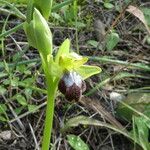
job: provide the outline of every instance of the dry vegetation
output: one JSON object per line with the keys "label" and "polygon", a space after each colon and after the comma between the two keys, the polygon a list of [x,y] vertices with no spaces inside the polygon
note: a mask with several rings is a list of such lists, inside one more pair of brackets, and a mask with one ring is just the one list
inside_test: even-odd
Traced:
{"label": "dry vegetation", "polygon": [[[131,150],[135,148],[135,150],[143,150],[140,146],[135,146],[133,141],[121,134],[107,127],[107,125],[111,125],[126,133],[133,129],[133,123],[131,119],[124,119],[123,114],[119,115],[116,112],[120,102],[132,93],[134,95],[127,104],[131,106],[136,105],[135,110],[144,114],[145,105],[149,106],[150,76],[150,68],[149,64],[150,60],[150,23],[143,21],[142,14],[139,10],[143,8],[148,8],[150,13],[150,2],[142,0],[138,0],[128,3],[122,0],[110,1],[113,7],[109,8],[99,1],[89,0],[78,2],[78,13],[75,20],[71,15],[72,3],[63,8],[54,12],[48,23],[53,33],[54,55],[62,42],[67,38],[71,39],[72,49],[84,56],[89,56],[89,64],[100,66],[103,69],[101,73],[86,80],[87,88],[80,102],[68,102],[60,92],[58,91],[55,106],[55,112],[52,139],[51,141],[54,149],[59,150],[72,150],[68,142],[67,135],[72,134],[80,136],[83,141],[88,145],[90,150]],[[23,22],[23,18],[10,14],[10,8],[1,4],[0,13],[0,28],[2,33],[0,36],[1,40],[0,47],[1,48],[0,55],[0,107],[0,150],[29,150],[38,149],[41,143],[45,116],[46,98],[46,93],[43,73],[39,56],[37,50],[28,46],[26,37],[22,28],[6,36],[2,36],[5,32],[15,27]],[[112,30],[119,36],[119,40],[112,49],[106,48],[107,37]],[[69,125],[74,127],[65,130],[67,120],[79,116],[82,118],[77,119],[77,125]],[[24,15],[26,11],[26,4],[20,3],[15,5]],[[91,120],[83,121],[82,116],[100,121],[101,125]],[[140,95],[147,93],[147,98],[142,101]],[[128,5],[138,8],[134,13],[132,9],[134,9]],[[140,103],[136,104],[136,99]],[[148,129],[147,134],[150,134]]]}

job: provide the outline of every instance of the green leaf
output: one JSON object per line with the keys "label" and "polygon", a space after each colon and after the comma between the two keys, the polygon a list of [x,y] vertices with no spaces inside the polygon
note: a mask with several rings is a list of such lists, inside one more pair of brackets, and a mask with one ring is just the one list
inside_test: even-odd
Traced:
{"label": "green leaf", "polygon": [[150,8],[146,7],[145,7],[141,8],[141,9],[144,14],[145,19],[148,25],[150,26]]}
{"label": "green leaf", "polygon": [[[142,113],[149,111],[150,101],[150,93],[131,93],[131,95],[130,93],[124,101],[124,103],[125,103],[132,107],[138,111]],[[117,114],[121,117],[129,121],[131,121],[133,115],[137,115],[136,113],[131,110],[131,109],[120,103],[117,108]]]}
{"label": "green leaf", "polygon": [[8,73],[6,73],[0,72],[0,78],[2,78],[8,75]]}
{"label": "green leaf", "polygon": [[27,2],[27,0],[8,0],[6,1],[10,3],[21,4],[26,4]]}
{"label": "green leaf", "polygon": [[21,73],[24,73],[27,69],[25,65],[20,65],[16,67],[16,70]]}
{"label": "green leaf", "polygon": [[4,114],[6,112],[7,108],[8,107],[4,104],[0,104],[0,114]]}
{"label": "green leaf", "polygon": [[6,94],[5,93],[7,90],[2,86],[0,86],[0,95]]}
{"label": "green leaf", "polygon": [[13,78],[10,82],[11,86],[16,87],[18,86],[19,78],[17,77],[15,78]]}
{"label": "green leaf", "polygon": [[84,79],[88,78],[93,75],[100,73],[102,71],[101,68],[100,68],[96,66],[82,65],[82,66],[76,69],[75,69],[78,74]]}
{"label": "green leaf", "polygon": [[110,51],[117,45],[120,40],[119,35],[117,33],[113,32],[111,32],[108,36],[107,34],[106,41],[106,47],[108,51]]}
{"label": "green leaf", "polygon": [[52,6],[52,4],[53,0],[43,0],[45,1],[41,0],[34,0],[35,3],[34,3],[37,9],[38,8],[40,10],[42,14],[45,18],[46,19],[48,20],[49,17],[51,12]]}
{"label": "green leaf", "polygon": [[30,86],[34,85],[35,81],[35,79],[33,77],[29,77],[25,79],[24,80],[19,82],[19,85],[25,84],[26,86]]}
{"label": "green leaf", "polygon": [[143,113],[150,118],[150,103],[149,105],[145,105],[145,107]]}
{"label": "green leaf", "polygon": [[[8,0],[0,0],[0,6],[2,6],[4,10],[9,11],[9,13],[15,15],[24,20],[26,19],[25,15],[23,14],[22,13],[16,6],[15,8],[15,5],[10,3]],[[4,8],[4,6],[5,6],[5,7]],[[4,9],[5,8],[7,9]],[[10,9],[9,10],[9,8],[10,8]]]}
{"label": "green leaf", "polygon": [[20,106],[22,107],[19,107],[15,109],[14,110],[17,115],[19,115],[24,108],[24,106]]}
{"label": "green leaf", "polygon": [[52,11],[55,12],[59,10],[60,10],[66,6],[67,6],[75,0],[66,0],[64,1],[60,2],[62,3],[57,3],[57,4],[53,6]]}
{"label": "green leaf", "polygon": [[79,115],[81,116],[77,116],[72,118],[66,121],[68,122],[65,123],[64,130],[65,130],[71,127],[75,127],[81,124],[84,125],[92,125],[99,126],[97,125],[101,126],[102,125],[101,122],[95,119],[86,117],[87,116]]}
{"label": "green leaf", "polygon": [[92,46],[96,48],[97,48],[98,44],[98,42],[94,40],[89,40],[87,43]]}
{"label": "green leaf", "polygon": [[11,84],[10,80],[6,79],[8,80],[4,80],[3,83],[3,85],[10,85]]}
{"label": "green leaf", "polygon": [[3,116],[0,116],[0,121],[4,122],[7,121]]}
{"label": "green leaf", "polygon": [[69,54],[70,46],[70,40],[68,39],[66,39],[61,45],[59,49],[55,58],[55,62],[58,63],[59,63],[60,56],[64,54],[67,55]]}
{"label": "green leaf", "polygon": [[27,5],[27,7],[26,20],[29,24],[31,20],[32,20],[33,16],[34,2],[34,0],[28,0]]}
{"label": "green leaf", "polygon": [[74,150],[89,150],[89,148],[87,144],[78,136],[72,135],[67,135],[67,137],[68,141],[72,148],[74,148]]}
{"label": "green leaf", "polygon": [[14,95],[12,99],[16,99],[18,103],[22,105],[22,106],[26,106],[27,105],[27,101],[26,101],[25,97],[20,94],[16,94],[15,97]]}
{"label": "green leaf", "polygon": [[146,41],[149,46],[150,44],[150,36],[148,36],[147,38],[146,36]]}
{"label": "green leaf", "polygon": [[51,13],[52,17],[57,20],[64,23],[64,21],[62,17],[57,13]]}
{"label": "green leaf", "polygon": [[133,77],[138,78],[136,77],[143,78],[144,78],[144,76],[137,74],[135,74],[127,72],[122,72],[118,73],[118,74],[115,78],[114,76],[114,80],[119,80],[123,78],[128,78]]}
{"label": "green leaf", "polygon": [[81,22],[77,21],[78,22],[74,22],[74,27],[75,25],[78,29],[86,27],[86,24],[85,24]]}
{"label": "green leaf", "polygon": [[137,136],[133,138],[136,138],[138,140],[143,149],[144,150],[149,150],[150,145],[149,142],[148,137],[149,139],[149,129],[146,123],[146,120],[142,117],[135,117],[134,115],[133,120],[134,120],[133,123],[134,121],[134,126],[132,127],[137,128],[137,129],[138,130],[134,129],[135,131],[135,135],[133,136]]}
{"label": "green leaf", "polygon": [[113,126],[114,125],[107,124],[109,123],[104,122],[91,118],[90,118],[86,116],[80,115],[81,116],[77,116],[70,119],[65,123],[63,128],[62,129],[63,132],[68,131],[68,129],[72,128],[70,127],[75,127],[82,124],[82,125],[86,125],[99,126],[103,128],[108,128],[115,131],[116,132],[117,132],[124,135],[124,136],[128,137],[128,138],[133,140],[133,138],[128,132],[124,132],[123,130]]}
{"label": "green leaf", "polygon": [[114,8],[114,5],[108,2],[105,2],[104,5],[105,8],[110,9]]}
{"label": "green leaf", "polygon": [[40,53],[44,59],[45,60],[47,59],[47,55],[52,54],[52,35],[48,25],[46,21],[37,9],[34,10],[33,19],[33,23],[34,33],[34,37],[36,42],[36,46]]}
{"label": "green leaf", "polygon": [[28,108],[29,112],[35,112],[37,110],[38,106],[34,105],[28,105]]}
{"label": "green leaf", "polygon": [[29,23],[25,22],[23,26],[24,30],[26,34],[29,45],[35,48],[37,48],[36,43],[34,32],[33,24],[33,20]]}
{"label": "green leaf", "polygon": [[[25,88],[24,93],[27,99],[27,100],[31,99],[31,96],[33,92],[33,90],[29,88]],[[33,87],[33,84],[32,85]]]}
{"label": "green leaf", "polygon": [[132,0],[124,0],[126,4],[126,5],[132,2]]}

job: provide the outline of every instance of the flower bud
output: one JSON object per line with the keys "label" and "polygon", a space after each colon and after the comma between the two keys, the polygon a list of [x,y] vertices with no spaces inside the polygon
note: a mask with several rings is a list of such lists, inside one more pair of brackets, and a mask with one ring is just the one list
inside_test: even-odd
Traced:
{"label": "flower bud", "polygon": [[49,27],[46,21],[37,9],[35,9],[33,15],[33,20],[34,34],[36,42],[37,49],[41,52],[39,53],[43,53],[41,54],[47,56],[47,55],[52,54],[52,35]]}
{"label": "flower bud", "polygon": [[47,55],[52,54],[52,35],[48,25],[46,21],[39,11],[36,9],[34,9],[33,18],[33,20],[28,23],[29,22],[25,22],[24,27],[25,33],[26,33],[29,44],[35,48],[37,48],[42,56],[45,57],[46,60],[47,56]]}

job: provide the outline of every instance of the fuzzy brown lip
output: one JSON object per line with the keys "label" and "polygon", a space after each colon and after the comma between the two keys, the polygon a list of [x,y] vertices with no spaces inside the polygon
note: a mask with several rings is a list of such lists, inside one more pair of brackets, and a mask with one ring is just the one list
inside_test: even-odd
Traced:
{"label": "fuzzy brown lip", "polygon": [[59,83],[58,88],[61,93],[64,94],[66,99],[70,101],[75,100],[75,101],[79,101],[82,95],[82,91],[83,93],[86,89],[86,85],[84,80],[82,80],[81,76],[80,76],[75,72],[71,71],[73,72],[68,72],[64,74]]}

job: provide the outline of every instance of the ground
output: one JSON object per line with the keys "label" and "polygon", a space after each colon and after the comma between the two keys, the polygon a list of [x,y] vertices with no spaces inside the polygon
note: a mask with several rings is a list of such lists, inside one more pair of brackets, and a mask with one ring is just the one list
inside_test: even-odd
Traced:
{"label": "ground", "polygon": [[[74,102],[67,101],[63,95],[58,90],[55,102],[55,113],[53,127],[52,140],[51,140],[53,149],[62,150],[70,150],[72,149],[68,143],[67,135],[72,134],[79,136],[88,145],[90,150],[131,150],[135,147],[136,150],[143,148],[134,145],[133,141],[116,131],[112,130],[106,126],[96,125],[88,120],[86,124],[79,120],[79,125],[75,127],[67,129],[67,131],[62,132],[62,130],[69,119],[82,115],[99,121],[103,123],[110,124],[121,130],[125,128],[129,133],[132,129],[132,120],[126,120],[116,113],[119,103],[118,101],[126,98],[131,93],[140,94],[145,93],[149,93],[149,86],[150,80],[149,76],[150,68],[149,63],[150,59],[149,55],[150,45],[150,30],[148,26],[150,21],[145,25],[142,20],[138,12],[133,13],[128,10],[131,5],[141,10],[144,8],[150,9],[150,2],[137,0],[132,2],[119,0],[115,1],[107,1],[108,3],[99,0],[85,0],[74,4],[69,4],[59,10],[54,11],[49,20],[49,24],[53,37],[53,43],[54,55],[63,41],[68,37],[71,41],[71,49],[80,54],[89,58],[88,64],[99,66],[103,70],[100,74],[93,76],[85,81],[87,88],[79,102]],[[28,45],[26,36],[22,27],[7,36],[1,36],[0,69],[0,107],[0,150],[33,150],[41,146],[44,125],[46,102],[46,90],[45,80],[38,51]],[[14,14],[9,14],[9,6],[0,3],[1,8],[0,21],[0,28],[2,34],[7,31],[22,23],[24,19],[20,15],[19,17]],[[26,3],[13,4],[24,14],[26,13]],[[114,41],[107,46],[108,42],[108,35],[116,34],[114,38],[119,42]],[[147,9],[147,19],[149,16]],[[77,13],[74,12],[77,8]]]}

